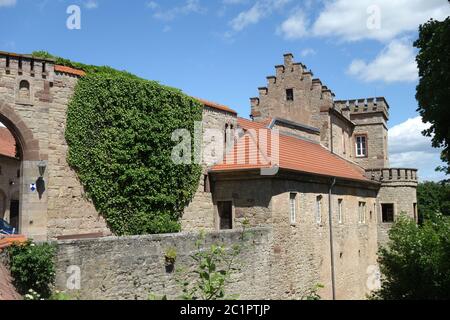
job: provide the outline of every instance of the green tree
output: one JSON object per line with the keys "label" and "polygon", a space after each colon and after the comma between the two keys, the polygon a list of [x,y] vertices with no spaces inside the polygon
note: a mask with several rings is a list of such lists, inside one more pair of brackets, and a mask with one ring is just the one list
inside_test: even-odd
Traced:
{"label": "green tree", "polygon": [[379,260],[382,277],[382,288],[374,294],[374,298],[387,300],[410,299],[429,299],[434,300],[450,298],[450,218],[437,214],[429,219],[425,220],[424,224],[420,226],[405,216],[401,216],[389,232],[389,241],[386,247],[381,248],[379,252]]}
{"label": "green tree", "polygon": [[416,98],[418,102],[419,106],[418,110],[424,122],[431,122],[431,127],[424,131],[424,135],[432,137],[432,145],[436,148],[443,148],[441,159],[449,165],[445,168],[440,168],[443,172],[450,173],[450,152],[449,146],[450,140],[450,107],[449,109],[450,98],[450,17],[447,17],[444,21],[440,22],[432,19],[419,27],[419,38],[414,44],[419,50],[416,60],[418,64],[420,80],[417,89]]}
{"label": "green tree", "polygon": [[431,217],[436,213],[442,213],[443,215],[450,216],[450,184],[443,182],[435,183],[437,182],[426,182],[422,183],[419,183],[417,190],[418,210],[420,219],[422,222],[424,218]]}

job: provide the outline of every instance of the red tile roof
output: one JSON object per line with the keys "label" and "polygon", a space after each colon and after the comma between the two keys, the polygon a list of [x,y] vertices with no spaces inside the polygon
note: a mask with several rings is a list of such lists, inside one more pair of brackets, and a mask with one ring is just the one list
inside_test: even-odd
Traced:
{"label": "red tile roof", "polygon": [[59,65],[55,65],[54,68],[55,72],[70,74],[82,77],[83,76],[86,74],[83,70],[81,70],[65,66]]}
{"label": "red tile roof", "polygon": [[15,157],[16,153],[16,147],[15,143],[16,143],[14,138],[10,131],[6,128],[4,127],[0,127],[0,154],[3,155],[10,157]]}
{"label": "red tile roof", "polygon": [[[340,178],[370,182],[364,175],[364,170],[358,166],[335,155],[321,145],[294,137],[281,134],[279,134],[279,159],[278,164],[281,169]],[[249,169],[255,169],[268,168],[277,163],[270,160],[272,138],[269,130],[264,124],[240,118],[238,120],[239,126],[245,130],[245,135],[240,138],[238,142],[228,154],[223,162],[212,167],[213,172],[231,171]],[[250,148],[250,138],[255,142],[254,146],[259,139],[251,129],[255,130],[262,129],[268,129],[265,133],[267,140],[267,151],[261,150],[261,148]],[[241,159],[246,161],[238,162],[238,155],[241,155]]]}
{"label": "red tile roof", "polygon": [[237,112],[234,110],[226,106],[200,98],[194,97],[194,98],[206,106],[212,108],[220,110],[237,115]]}

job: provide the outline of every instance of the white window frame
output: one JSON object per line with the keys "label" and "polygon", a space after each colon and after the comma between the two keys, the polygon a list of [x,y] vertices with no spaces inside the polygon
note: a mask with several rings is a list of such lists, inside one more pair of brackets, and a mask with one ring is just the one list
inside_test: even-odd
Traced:
{"label": "white window frame", "polygon": [[[367,136],[365,135],[356,135],[355,138],[355,145],[356,151],[355,149],[356,157],[366,157],[367,155]],[[363,142],[364,140],[364,144]]]}
{"label": "white window frame", "polygon": [[296,224],[297,198],[297,193],[293,192],[290,192],[289,195],[289,214],[291,226]]}
{"label": "white window frame", "polygon": [[341,199],[338,199],[338,220],[339,224],[342,224],[343,222],[343,201],[345,200]]}
{"label": "white window frame", "polygon": [[316,222],[317,224],[321,224],[322,222],[322,201],[323,197],[321,196],[317,196],[316,199],[316,217]]}

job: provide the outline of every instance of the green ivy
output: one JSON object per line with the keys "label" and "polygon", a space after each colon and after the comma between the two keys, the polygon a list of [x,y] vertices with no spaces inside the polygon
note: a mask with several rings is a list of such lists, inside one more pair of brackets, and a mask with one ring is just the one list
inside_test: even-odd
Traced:
{"label": "green ivy", "polygon": [[[161,85],[154,81],[144,80],[133,75],[106,67],[88,66],[56,57],[57,63],[84,70],[87,74],[78,81],[74,94],[68,106],[67,121],[65,136],[69,147],[68,164],[75,169],[88,195],[92,200],[98,212],[104,216],[112,231],[119,235],[129,235],[176,232],[180,230],[179,219],[185,207],[189,203],[198,187],[202,168],[196,164],[184,165],[174,164],[171,159],[172,150],[179,141],[171,141],[172,133],[177,129],[187,129],[194,138],[194,121],[202,121],[202,105],[196,100],[184,94],[180,90]],[[54,57],[44,52],[36,52],[33,56]]]}
{"label": "green ivy", "polygon": [[23,244],[14,244],[7,249],[9,258],[9,262],[11,274],[14,280],[14,284],[20,294],[29,296],[31,291],[34,295],[43,298],[47,298],[51,296],[51,288],[55,280],[55,272],[53,258],[54,260],[55,249],[51,244],[35,244],[30,241]]}

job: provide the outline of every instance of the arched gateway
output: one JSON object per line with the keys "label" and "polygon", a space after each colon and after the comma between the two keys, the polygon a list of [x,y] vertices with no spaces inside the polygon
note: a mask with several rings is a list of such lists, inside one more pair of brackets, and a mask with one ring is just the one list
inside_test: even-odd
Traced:
{"label": "arched gateway", "polygon": [[17,179],[18,191],[10,190],[16,199],[13,205],[18,205],[18,227],[20,232],[37,240],[45,240],[60,236],[101,232],[108,233],[108,229],[103,219],[97,214],[93,205],[82,196],[83,191],[75,173],[71,170],[66,161],[67,147],[64,137],[67,107],[68,103],[78,79],[83,74],[78,70],[55,65],[53,59],[45,59],[5,52],[0,52],[0,122],[6,126],[16,140],[17,154],[15,158],[19,159],[20,174]]}

